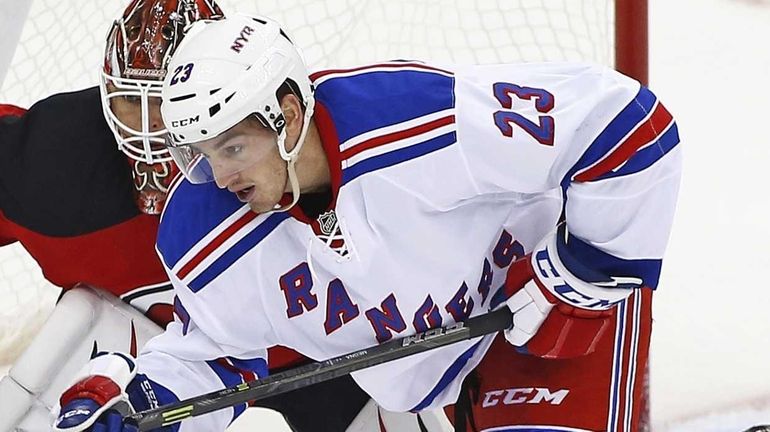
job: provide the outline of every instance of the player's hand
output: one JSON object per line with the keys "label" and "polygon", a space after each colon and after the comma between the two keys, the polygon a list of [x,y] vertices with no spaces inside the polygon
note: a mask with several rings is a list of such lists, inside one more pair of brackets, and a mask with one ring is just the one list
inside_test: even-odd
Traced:
{"label": "player's hand", "polygon": [[581,268],[581,274],[590,275],[591,281],[583,280],[567,269],[558,253],[557,235],[563,235],[563,226],[559,231],[548,236],[537,246],[532,254],[513,263],[507,273],[506,283],[507,305],[513,313],[513,327],[505,332],[505,337],[512,344],[531,354],[547,358],[569,358],[592,353],[598,342],[611,324],[612,311],[617,304],[625,299],[637,288],[641,287],[641,279],[625,277],[611,277]]}
{"label": "player's hand", "polygon": [[[74,424],[70,427],[63,429],[59,428],[57,422],[57,430],[78,431],[103,432],[138,432],[138,427],[128,424],[124,424],[122,414],[116,410],[108,409],[101,415],[98,418],[95,422],[91,423],[86,422],[79,424]],[[73,406],[74,409],[82,409],[82,408]],[[85,426],[86,423],[90,424],[90,426]],[[65,412],[63,407],[62,412],[63,414]]]}
{"label": "player's hand", "polygon": [[103,353],[86,364],[76,377],[76,382],[64,392],[60,399],[60,413],[54,426],[54,431],[67,431],[122,432],[137,431],[135,427],[123,424],[123,414],[130,411],[125,392],[127,385],[136,374],[136,367],[134,361],[128,357],[121,354],[111,354]]}

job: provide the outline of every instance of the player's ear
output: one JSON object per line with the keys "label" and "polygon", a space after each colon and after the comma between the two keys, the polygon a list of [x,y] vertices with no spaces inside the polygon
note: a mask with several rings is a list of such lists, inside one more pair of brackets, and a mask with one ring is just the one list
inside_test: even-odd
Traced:
{"label": "player's ear", "polygon": [[303,123],[303,116],[302,105],[299,99],[292,93],[284,95],[281,99],[280,106],[286,122],[286,132],[290,135],[298,135],[302,129]]}

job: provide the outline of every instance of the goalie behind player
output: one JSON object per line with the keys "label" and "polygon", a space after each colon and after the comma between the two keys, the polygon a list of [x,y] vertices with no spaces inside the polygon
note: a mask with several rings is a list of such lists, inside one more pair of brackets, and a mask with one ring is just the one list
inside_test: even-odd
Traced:
{"label": "goalie behind player", "polygon": [[[112,26],[106,44],[100,87],[54,95],[36,103],[28,111],[11,105],[0,105],[0,240],[1,245],[19,241],[35,259],[49,281],[69,292],[29,349],[0,384],[0,429],[42,430],[54,422],[49,412],[77,371],[90,359],[93,349],[132,352],[172,320],[173,290],[154,249],[160,214],[171,180],[178,171],[161,139],[165,131],[159,113],[160,89],[170,53],[182,39],[184,26],[201,19],[217,19],[223,13],[213,0],[133,0]],[[318,431],[318,424],[311,419],[319,412],[333,412],[337,415],[327,427],[334,431],[345,428],[369,398],[348,378],[323,386],[264,402],[260,405],[280,410],[297,431]],[[279,348],[271,352],[271,368],[285,368],[307,360],[293,351]],[[120,297],[133,310],[89,289],[71,290],[80,284]],[[143,319],[139,314],[144,312],[158,327]],[[335,394],[343,403],[334,402],[328,395]],[[307,397],[320,402],[307,404]]]}

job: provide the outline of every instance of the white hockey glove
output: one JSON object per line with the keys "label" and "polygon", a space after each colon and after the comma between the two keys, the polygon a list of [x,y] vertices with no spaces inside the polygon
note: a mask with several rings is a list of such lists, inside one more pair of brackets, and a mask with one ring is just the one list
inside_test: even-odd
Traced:
{"label": "white hockey glove", "polygon": [[89,430],[103,432],[122,432],[137,431],[135,427],[122,424],[122,417],[131,411],[126,392],[127,387],[136,374],[136,363],[129,357],[123,354],[101,353],[82,368],[75,379],[75,384],[63,393],[60,399],[60,413],[54,426],[54,431],[65,431],[72,432]]}
{"label": "white hockey glove", "polygon": [[641,288],[642,280],[635,277],[617,277],[601,274],[577,263],[571,264],[580,266],[580,274],[591,281],[581,279],[568,269],[559,255],[559,242],[564,246],[567,237],[565,226],[561,225],[557,231],[545,237],[535,248],[532,254],[512,264],[507,273],[506,283],[507,305],[513,313],[513,327],[505,332],[506,339],[512,344],[531,354],[547,358],[571,358],[591,353],[611,323],[612,312],[616,305],[625,299],[637,288]]}

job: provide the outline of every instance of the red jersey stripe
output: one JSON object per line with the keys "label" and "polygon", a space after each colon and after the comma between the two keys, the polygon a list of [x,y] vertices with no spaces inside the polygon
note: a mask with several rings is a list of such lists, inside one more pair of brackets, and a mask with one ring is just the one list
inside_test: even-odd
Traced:
{"label": "red jersey stripe", "polygon": [[672,116],[665,108],[662,104],[658,103],[649,119],[640,124],[638,128],[622,143],[611,153],[599,162],[585,171],[575,176],[575,181],[584,182],[593,180],[604,174],[613,170],[620,166],[629,159],[642,147],[656,140],[667,128],[673,120]]}
{"label": "red jersey stripe", "polygon": [[408,129],[402,130],[371,138],[341,152],[341,159],[346,160],[362,152],[375,147],[419,135],[426,132],[454,123],[455,119],[455,115],[449,115],[444,117],[434,120],[424,124],[415,126]]}
{"label": "red jersey stripe", "polygon": [[248,211],[242,216],[218,235],[207,245],[202,249],[176,273],[179,279],[183,279],[199,264],[215,250],[220,246],[235,233],[248,223],[255,219],[258,215],[256,212]]}

